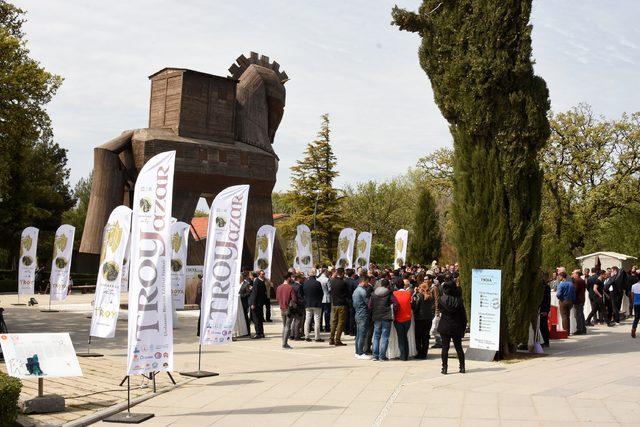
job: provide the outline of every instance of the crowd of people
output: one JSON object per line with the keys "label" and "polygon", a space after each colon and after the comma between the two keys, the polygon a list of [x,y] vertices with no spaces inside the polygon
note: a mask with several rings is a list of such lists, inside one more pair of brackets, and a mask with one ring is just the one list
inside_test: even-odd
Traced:
{"label": "crowd of people", "polygon": [[[282,314],[282,349],[291,349],[290,341],[325,342],[328,334],[328,344],[332,346],[346,346],[341,337],[348,335],[355,337],[354,358],[361,360],[385,361],[396,357],[404,362],[410,358],[427,359],[431,335],[435,340],[433,347],[442,348],[442,374],[448,372],[448,353],[452,341],[459,360],[459,372],[465,373],[465,365],[462,339],[467,329],[467,318],[461,294],[457,264],[440,267],[435,263],[430,267],[407,266],[394,270],[371,265],[369,269],[348,269],[319,266],[310,270],[307,274],[291,269],[286,273],[283,283],[277,287],[275,296]],[[273,288],[263,271],[243,273],[240,295],[245,321],[254,325],[253,339],[264,339],[263,321],[270,322],[269,294]]]}
{"label": "crowd of people", "polygon": [[[556,291],[556,296],[558,300],[558,309],[562,324],[562,328],[568,333],[572,332],[571,315],[573,308],[575,319],[575,330],[574,335],[582,335],[587,333],[587,327],[591,327],[597,324],[605,324],[611,327],[620,324],[621,319],[634,316],[631,332],[631,336],[635,339],[637,326],[640,319],[640,270],[635,266],[628,271],[615,266],[604,269],[597,267],[582,270],[576,269],[569,275],[565,267],[558,267],[549,280],[544,280],[544,297],[540,307],[541,319],[541,324],[546,324],[551,302],[550,295],[552,290]],[[541,328],[544,344],[548,346],[549,338],[547,328]],[[588,299],[591,308],[585,319],[585,311],[584,306]]]}

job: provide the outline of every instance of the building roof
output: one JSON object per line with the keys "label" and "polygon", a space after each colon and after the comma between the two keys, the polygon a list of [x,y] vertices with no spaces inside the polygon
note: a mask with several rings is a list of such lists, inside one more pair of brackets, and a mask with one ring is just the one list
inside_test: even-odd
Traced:
{"label": "building roof", "polygon": [[638,258],[632,256],[614,252],[597,252],[582,256],[575,258],[578,260],[582,260],[590,257],[597,256],[605,256],[613,258],[624,261],[625,260],[632,259],[636,259]]}
{"label": "building roof", "polygon": [[[200,217],[196,217],[192,218],[191,223],[190,231],[193,238],[197,241],[206,239],[208,232],[208,216],[204,216]],[[288,214],[278,213],[272,215],[274,221],[288,216]]]}

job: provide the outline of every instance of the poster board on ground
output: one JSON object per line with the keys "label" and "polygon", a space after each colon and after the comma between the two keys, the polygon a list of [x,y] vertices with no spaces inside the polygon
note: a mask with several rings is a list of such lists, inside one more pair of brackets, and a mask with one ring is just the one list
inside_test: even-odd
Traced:
{"label": "poster board on ground", "polygon": [[493,360],[497,351],[499,350],[500,330],[501,284],[501,270],[485,269],[472,269],[471,309],[470,332],[470,343],[467,355],[470,360]]}
{"label": "poster board on ground", "polygon": [[69,333],[26,333],[24,334],[0,334],[0,344],[5,360],[7,372],[10,376],[19,378],[66,377],[83,376]]}

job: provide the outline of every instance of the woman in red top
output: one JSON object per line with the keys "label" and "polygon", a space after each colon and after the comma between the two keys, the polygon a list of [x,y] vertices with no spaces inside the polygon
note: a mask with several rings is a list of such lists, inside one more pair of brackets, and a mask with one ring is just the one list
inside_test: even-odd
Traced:
{"label": "woman in red top", "polygon": [[400,360],[407,361],[409,352],[408,332],[411,325],[412,311],[411,303],[412,295],[410,289],[407,289],[409,284],[405,284],[405,289],[397,290],[393,292],[393,295],[397,301],[398,307],[394,314],[394,326],[396,330],[398,338],[398,345],[400,353]]}

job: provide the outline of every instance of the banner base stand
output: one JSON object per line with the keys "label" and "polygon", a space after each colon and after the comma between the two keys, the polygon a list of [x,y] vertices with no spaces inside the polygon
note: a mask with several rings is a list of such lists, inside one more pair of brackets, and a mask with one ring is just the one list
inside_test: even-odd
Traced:
{"label": "banner base stand", "polygon": [[472,348],[468,348],[465,354],[465,359],[468,360],[480,361],[491,362],[496,360],[497,351],[493,350],[479,349]]}
{"label": "banner base stand", "polygon": [[76,353],[76,356],[79,357],[83,357],[87,358],[94,357],[102,357],[105,355],[98,353],[85,352],[83,353]]}
{"label": "banner base stand", "polygon": [[188,377],[199,378],[201,378],[219,376],[219,373],[218,373],[207,371],[197,370],[199,371],[184,372],[180,372],[180,375]]}
{"label": "banner base stand", "polygon": [[142,423],[143,422],[154,417],[154,414],[148,413],[136,413],[122,412],[113,415],[102,420],[103,422],[110,423],[136,424]]}
{"label": "banner base stand", "polygon": [[10,305],[15,306],[25,306],[28,304],[24,303],[13,303]]}
{"label": "banner base stand", "polygon": [[59,312],[59,310],[45,309],[41,310],[40,311],[40,312],[47,313],[55,313]]}

